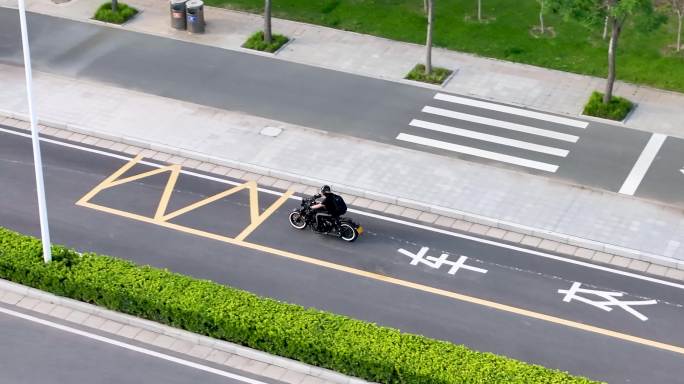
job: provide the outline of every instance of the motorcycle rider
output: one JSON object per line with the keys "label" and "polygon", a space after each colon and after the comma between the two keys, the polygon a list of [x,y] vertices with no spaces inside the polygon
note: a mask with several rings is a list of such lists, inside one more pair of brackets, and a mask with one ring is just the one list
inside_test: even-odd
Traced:
{"label": "motorcycle rider", "polygon": [[314,199],[322,198],[320,201],[311,206],[311,208],[315,215],[316,219],[316,229],[321,232],[323,231],[322,223],[323,217],[329,217],[336,218],[336,208],[333,201],[333,194],[329,185],[323,185],[320,189],[320,194],[314,195]]}

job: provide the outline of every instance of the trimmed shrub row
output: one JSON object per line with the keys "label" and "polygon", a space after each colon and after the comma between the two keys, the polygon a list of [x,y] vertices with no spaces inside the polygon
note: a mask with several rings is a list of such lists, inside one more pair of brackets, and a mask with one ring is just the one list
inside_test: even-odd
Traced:
{"label": "trimmed shrub row", "polygon": [[122,24],[127,21],[138,13],[137,9],[131,7],[126,4],[122,3],[118,3],[116,13],[112,9],[111,2],[106,2],[99,7],[96,12],[93,18],[96,20],[111,23],[118,24]]}
{"label": "trimmed shrub row", "polygon": [[631,110],[633,106],[632,102],[624,98],[616,96],[613,96],[611,100],[608,104],[603,103],[603,94],[594,90],[582,113],[586,115],[620,121],[624,120]]}
{"label": "trimmed shrub row", "polygon": [[229,341],[260,350],[380,383],[413,383],[418,384],[461,383],[555,383],[595,383],[590,380],[488,353],[475,352],[463,346],[411,334],[346,317],[260,297],[244,291],[146,266],[138,266],[128,261],[90,253],[81,255],[65,247],[53,246],[53,261],[47,265],[42,262],[42,251],[40,241],[0,227],[0,277],[39,289],[212,337]]}

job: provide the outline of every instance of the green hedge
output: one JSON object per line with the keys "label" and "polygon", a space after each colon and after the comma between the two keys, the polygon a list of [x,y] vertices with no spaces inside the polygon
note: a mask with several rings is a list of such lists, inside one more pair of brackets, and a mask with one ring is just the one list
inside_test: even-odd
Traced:
{"label": "green hedge", "polygon": [[111,2],[106,2],[99,7],[96,12],[93,18],[96,20],[105,22],[118,24],[122,24],[127,21],[138,13],[137,9],[131,7],[126,4],[122,3],[118,3],[116,12],[112,11]]}
{"label": "green hedge", "polygon": [[42,262],[42,249],[39,241],[0,227],[0,277],[25,285],[216,338],[230,341],[270,353],[295,359],[372,381],[384,383],[509,383],[593,383],[586,379],[488,353],[475,352],[466,347],[411,334],[346,317],[260,297],[244,291],[146,266],[138,266],[128,261],[90,253],[79,255],[74,251],[60,246],[53,246],[53,262],[47,265]]}
{"label": "green hedge", "polygon": [[613,96],[610,102],[606,105],[603,101],[603,93],[594,91],[589,100],[585,106],[583,112],[585,115],[603,118],[620,121],[624,120],[631,110],[633,106],[633,102],[621,97]]}

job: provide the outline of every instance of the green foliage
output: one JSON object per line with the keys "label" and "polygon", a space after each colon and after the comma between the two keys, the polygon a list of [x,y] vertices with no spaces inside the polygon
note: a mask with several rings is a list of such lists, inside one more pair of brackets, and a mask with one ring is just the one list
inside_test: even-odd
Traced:
{"label": "green foliage", "polygon": [[246,48],[262,51],[268,52],[272,53],[276,51],[288,42],[288,38],[282,35],[276,34],[272,34],[272,40],[270,44],[267,44],[264,40],[264,33],[262,30],[251,35],[247,40],[241,47]]}
{"label": "green foliage", "polygon": [[381,383],[446,384],[466,383],[537,384],[592,384],[590,380],[488,353],[472,351],[466,347],[411,334],[346,317],[260,297],[244,291],[146,266],[137,266],[128,261],[90,253],[82,255],[60,246],[53,246],[54,261],[47,265],[42,262],[42,249],[39,240],[18,234],[0,227],[0,278],[173,326],[204,335],[237,343],[267,352]]}
{"label": "green foliage", "polygon": [[106,2],[99,7],[94,16],[94,19],[105,22],[118,24],[122,24],[131,18],[139,12],[134,8],[122,3],[118,3],[117,12],[113,12],[112,9],[111,2]]}
{"label": "green foliage", "polygon": [[[496,18],[487,23],[464,22],[466,16],[472,17],[476,2],[472,0],[435,0],[434,46],[490,57],[605,78],[607,71],[606,60],[607,42],[601,38],[603,19],[589,29],[575,19],[564,21],[562,15],[550,10],[544,23],[554,27],[555,38],[537,39],[530,34],[530,27],[538,24],[539,6],[534,0],[515,2],[515,6],[511,6],[511,0],[483,0],[483,14]],[[422,0],[279,0],[273,2],[273,16],[316,24],[419,44],[425,44],[426,19]],[[623,30],[618,51],[620,57],[619,80],[650,85],[661,88],[684,92],[684,68],[682,57],[664,56],[661,49],[672,43],[672,32],[676,27],[676,21],[673,17],[668,23],[669,30],[663,28],[647,34],[634,27]],[[263,11],[263,0],[206,0],[205,4],[258,13]],[[516,47],[518,53],[511,55],[510,47]]]}
{"label": "green foliage", "polygon": [[418,64],[407,74],[406,79],[436,84],[440,85],[451,75],[452,71],[444,68],[437,67],[433,67],[431,73],[429,74],[426,73],[424,64]]}
{"label": "green foliage", "polygon": [[624,120],[624,119],[631,110],[634,104],[628,100],[621,97],[613,96],[610,102],[607,104],[603,102],[603,93],[597,92],[593,92],[583,110],[583,114],[597,117],[620,121]]}

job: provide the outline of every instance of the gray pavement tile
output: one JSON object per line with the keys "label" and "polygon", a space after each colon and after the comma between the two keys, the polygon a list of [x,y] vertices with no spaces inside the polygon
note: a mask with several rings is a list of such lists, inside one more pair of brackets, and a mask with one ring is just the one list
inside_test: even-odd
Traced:
{"label": "gray pavement tile", "polygon": [[245,173],[242,177],[243,180],[250,181],[257,181],[263,176],[260,174],[253,173],[251,172],[247,172],[249,173]]}
{"label": "gray pavement tile", "polygon": [[393,215],[401,216],[404,211],[407,208],[392,204],[389,204],[387,208],[384,211],[385,213]]}
{"label": "gray pavement tile", "polygon": [[278,380],[291,384],[301,384],[303,381],[307,376],[305,374],[291,370],[287,370],[285,374]]}
{"label": "gray pavement tile", "polygon": [[615,266],[620,267],[628,267],[629,263],[633,260],[632,259],[625,257],[616,255],[611,259],[610,263]]}
{"label": "gray pavement tile", "polygon": [[301,384],[324,384],[325,382],[326,381],[322,379],[317,377],[310,376],[306,376],[302,382],[301,380]]}
{"label": "gray pavement tile", "polygon": [[362,208],[368,208],[372,202],[371,200],[362,197],[358,197],[354,200],[353,204],[354,206]]}
{"label": "gray pavement tile", "polygon": [[529,235],[524,237],[522,241],[520,243],[527,246],[536,247],[541,243],[542,239],[534,236],[529,236]]}
{"label": "gray pavement tile", "polygon": [[438,217],[438,215],[431,213],[427,212],[423,212],[419,215],[418,220],[431,224],[435,222]]}
{"label": "gray pavement tile", "polygon": [[123,151],[123,152],[134,156],[140,154],[143,150],[142,148],[135,146],[128,145]]}
{"label": "gray pavement tile", "polygon": [[578,248],[574,255],[574,256],[587,259],[592,259],[595,253],[595,251],[590,249],[584,248]]}
{"label": "gray pavement tile", "polygon": [[449,217],[443,216],[439,216],[435,222],[434,224],[445,227],[449,228],[454,224],[455,220],[455,219]]}
{"label": "gray pavement tile", "polygon": [[217,349],[213,349],[206,359],[209,361],[214,362],[219,364],[223,364],[233,355],[231,354]]}
{"label": "gray pavement tile", "polygon": [[66,320],[74,323],[81,324],[90,316],[89,314],[81,311],[75,310],[64,320]]}
{"label": "gray pavement tile", "polygon": [[80,142],[86,138],[86,135],[80,133],[72,132],[73,133],[66,138],[71,141]]}
{"label": "gray pavement tile", "polygon": [[[319,193],[319,188],[321,187],[315,187],[309,186],[304,190],[303,194],[309,196],[315,195],[315,194]],[[348,204],[351,205],[353,204]]]}
{"label": "gray pavement tile", "polygon": [[206,162],[204,162],[197,167],[198,170],[211,173],[212,170],[217,167],[215,164]]}
{"label": "gray pavement tile", "polygon": [[153,342],[159,335],[158,333],[152,332],[148,330],[143,329],[142,331],[135,336],[135,339],[142,342],[152,344]]}
{"label": "gray pavement tile", "polygon": [[219,175],[230,176],[230,172],[231,173],[235,170],[233,169],[228,167],[222,166],[217,166],[212,172]]}
{"label": "gray pavement tile", "polygon": [[154,158],[154,156],[159,152],[149,149],[144,149],[138,154],[141,155],[145,158]]}
{"label": "gray pavement tile", "polygon": [[368,208],[369,209],[378,211],[383,212],[388,208],[389,204],[383,202],[377,201],[372,201]]}
{"label": "gray pavement tile", "polygon": [[99,138],[98,138],[90,136],[82,140],[81,143],[88,145],[95,145],[99,140]]}
{"label": "gray pavement tile", "polygon": [[666,277],[679,280],[684,280],[684,270],[672,268],[668,268],[668,270],[666,274]]}
{"label": "gray pavement tile", "polygon": [[29,297],[25,296],[16,304],[19,307],[27,309],[31,309],[38,305],[40,301],[34,298]]}
{"label": "gray pavement tile", "polygon": [[104,324],[99,327],[100,330],[107,332],[116,334],[117,332],[123,328],[123,324],[111,320],[107,320]]}
{"label": "gray pavement tile", "polygon": [[399,215],[410,219],[417,219],[418,217],[422,212],[415,209],[409,208],[405,208],[403,212]]}
{"label": "gray pavement tile", "polygon": [[54,309],[56,305],[52,303],[41,301],[39,304],[32,309],[34,311],[45,314],[49,314]]}
{"label": "gray pavement tile", "polygon": [[260,374],[266,377],[278,380],[286,374],[287,370],[281,367],[280,367],[273,365],[268,365]]}
{"label": "gray pavement tile", "polygon": [[66,139],[74,133],[72,131],[64,130],[58,130],[55,134],[54,136],[61,139]]}
{"label": "gray pavement tile", "polygon": [[608,264],[611,263],[612,258],[613,260],[614,255],[602,252],[595,252],[594,257],[593,255],[592,260],[602,263]]}
{"label": "gray pavement tile", "polygon": [[99,139],[95,144],[96,146],[104,148],[108,148],[114,144],[114,142],[110,140],[104,139]]}
{"label": "gray pavement tile", "polygon": [[521,242],[525,235],[520,233],[508,231],[505,235],[504,234],[503,240],[512,242],[517,243]]}
{"label": "gray pavement tile", "polygon": [[491,228],[491,227],[485,225],[479,224],[474,224],[470,227],[469,232],[471,232],[471,233],[484,236]]}
{"label": "gray pavement tile", "polygon": [[199,358],[204,359],[212,352],[212,348],[203,345],[195,344],[188,353],[190,355]]}
{"label": "gray pavement tile", "polygon": [[498,239],[503,239],[507,233],[507,231],[499,228],[496,228],[492,227],[487,231],[486,236]]}
{"label": "gray pavement tile", "polygon": [[250,360],[242,356],[237,355],[233,355],[223,364],[237,369],[242,369],[246,364]]}
{"label": "gray pavement tile", "polygon": [[25,121],[18,120],[13,126],[20,129],[24,129],[26,130],[30,129],[30,123]]}
{"label": "gray pavement tile", "polygon": [[170,349],[174,351],[179,353],[188,354],[193,348],[196,344],[185,340],[180,339],[176,339],[173,343],[169,348]]}
{"label": "gray pavement tile", "polygon": [[157,334],[157,337],[153,339],[150,343],[150,344],[155,345],[159,347],[168,349],[172,346],[171,345],[177,340],[169,336],[162,334]]}
{"label": "gray pavement tile", "polygon": [[116,333],[119,335],[130,339],[134,339],[136,335],[142,331],[142,329],[134,326],[129,325],[125,325]]}
{"label": "gray pavement tile", "polygon": [[169,154],[161,152],[157,152],[153,157],[152,155],[152,159],[164,162],[168,162],[168,160],[173,156]]}
{"label": "gray pavement tile", "polygon": [[561,243],[556,250],[558,252],[567,255],[574,255],[577,251],[577,247],[572,245],[567,244],[563,244]]}
{"label": "gray pavement tile", "polygon": [[248,359],[248,361],[243,365],[242,370],[253,373],[257,374],[261,374],[265,371],[268,366],[268,364],[256,360]]}
{"label": "gray pavement tile", "polygon": [[247,172],[237,169],[232,169],[226,168],[227,172],[225,175],[237,179],[243,179],[245,175]]}
{"label": "gray pavement tile", "polygon": [[668,272],[668,268],[664,266],[652,264],[646,271],[647,273],[659,276],[666,276],[667,272]]}
{"label": "gray pavement tile", "polygon": [[122,152],[127,146],[126,144],[122,143],[114,143],[113,145],[108,148],[113,151]]}
{"label": "gray pavement tile", "polygon": [[72,310],[66,307],[60,305],[56,305],[55,308],[48,314],[51,316],[63,319],[65,319],[71,314]]}
{"label": "gray pavement tile", "polygon": [[182,164],[186,159],[186,158],[181,156],[173,155],[167,161],[168,163],[173,164]]}
{"label": "gray pavement tile", "polygon": [[[51,127],[48,127],[46,128],[40,132],[40,133],[44,135],[55,136],[55,134],[59,131],[55,128]],[[13,124],[9,124],[7,125],[11,125]]]}
{"label": "gray pavement tile", "polygon": [[554,241],[546,239],[545,239],[540,242],[540,243],[538,247],[545,250],[554,251],[557,249],[560,244],[559,242]]}
{"label": "gray pavement tile", "polygon": [[466,221],[458,219],[450,226],[454,229],[465,232],[469,232],[471,228],[473,225],[473,223]]}
{"label": "gray pavement tile", "polygon": [[273,185],[273,184],[278,180],[274,178],[269,176],[261,176],[257,181],[257,183],[261,186],[267,186],[269,187]]}
{"label": "gray pavement tile", "polygon": [[632,269],[637,271],[644,272],[649,268],[651,264],[650,263],[639,260],[632,260],[628,266],[628,268]]}
{"label": "gray pavement tile", "polygon": [[303,184],[295,183],[291,185],[290,188],[291,189],[297,193],[302,193],[309,187]]}
{"label": "gray pavement tile", "polygon": [[284,190],[286,190],[290,189],[293,184],[292,182],[285,180],[279,179],[274,183],[273,183],[272,187]]}
{"label": "gray pavement tile", "polygon": [[106,321],[106,319],[96,315],[90,315],[89,317],[84,320],[82,324],[93,328],[99,329]]}
{"label": "gray pavement tile", "polygon": [[181,163],[183,167],[190,168],[197,168],[202,162],[195,159],[186,159]]}

